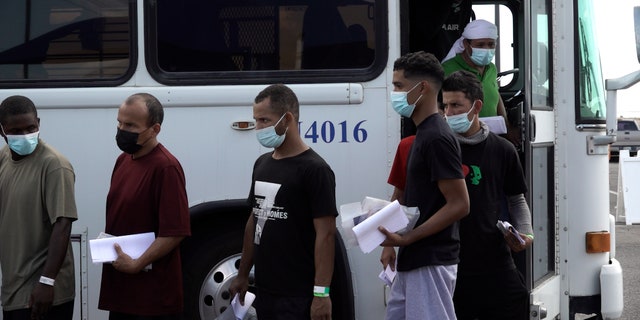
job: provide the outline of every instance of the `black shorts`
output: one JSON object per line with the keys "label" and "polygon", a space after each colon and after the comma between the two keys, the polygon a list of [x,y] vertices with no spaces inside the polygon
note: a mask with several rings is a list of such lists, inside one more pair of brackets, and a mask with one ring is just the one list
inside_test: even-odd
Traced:
{"label": "black shorts", "polygon": [[[51,307],[45,318],[42,320],[72,320],[73,316],[74,308],[74,301],[72,301]],[[32,308],[26,309],[21,309],[9,311],[3,311],[3,320],[30,320],[31,316]]]}
{"label": "black shorts", "polygon": [[521,273],[515,269],[493,274],[468,276],[458,274],[453,298],[456,315],[459,320],[477,319],[482,320],[529,320],[529,295],[525,285]]}
{"label": "black shorts", "polygon": [[259,290],[253,305],[255,307],[258,319],[263,320],[301,320],[310,319],[310,310],[313,297],[289,297],[270,294]]}

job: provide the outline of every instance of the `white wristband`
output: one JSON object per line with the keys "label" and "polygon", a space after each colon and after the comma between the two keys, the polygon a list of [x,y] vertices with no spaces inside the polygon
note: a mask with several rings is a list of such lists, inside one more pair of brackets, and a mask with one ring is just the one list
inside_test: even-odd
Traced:
{"label": "white wristband", "polygon": [[41,276],[39,280],[40,283],[50,286],[54,287],[55,280],[44,276]]}
{"label": "white wristband", "polygon": [[329,297],[329,293],[330,289],[329,287],[315,286],[313,292],[315,297]]}

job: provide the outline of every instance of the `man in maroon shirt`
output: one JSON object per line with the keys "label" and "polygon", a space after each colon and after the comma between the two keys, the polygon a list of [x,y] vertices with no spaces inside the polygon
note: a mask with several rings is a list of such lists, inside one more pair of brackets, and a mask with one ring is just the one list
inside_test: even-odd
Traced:
{"label": "man in maroon shirt", "polygon": [[133,259],[116,244],[118,258],[111,264],[104,264],[103,269],[99,308],[110,311],[109,320],[133,319],[137,320],[156,319],[179,319],[183,305],[183,290],[179,243],[185,237],[190,235],[190,225],[184,173],[179,161],[157,140],[163,118],[163,108],[159,101],[150,94],[140,93],[129,97],[119,108],[116,141],[123,153],[118,157],[112,174],[110,190],[107,197],[106,220],[105,232],[115,236],[152,232],[156,233],[156,239],[139,258]]}

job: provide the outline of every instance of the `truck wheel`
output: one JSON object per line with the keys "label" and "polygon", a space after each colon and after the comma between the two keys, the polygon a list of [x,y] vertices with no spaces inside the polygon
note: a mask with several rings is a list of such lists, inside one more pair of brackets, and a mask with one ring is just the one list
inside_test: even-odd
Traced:
{"label": "truck wheel", "polygon": [[[212,320],[222,313],[230,304],[232,298],[229,292],[229,286],[237,274],[241,256],[243,230],[228,230],[213,237],[206,241],[188,257],[183,258],[183,274],[185,303],[184,308],[185,319],[191,319]],[[251,292],[253,284],[253,270],[249,277]]]}

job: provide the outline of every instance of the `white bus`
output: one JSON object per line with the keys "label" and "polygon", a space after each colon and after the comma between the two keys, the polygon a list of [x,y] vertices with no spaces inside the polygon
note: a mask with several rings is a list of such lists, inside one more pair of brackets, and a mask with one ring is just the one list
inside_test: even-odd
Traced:
{"label": "white bus", "polygon": [[[412,131],[389,106],[393,61],[404,53],[419,50],[431,51],[441,59],[469,19],[482,18],[497,23],[500,35],[495,64],[506,73],[500,80],[501,94],[509,110],[509,122],[521,129],[520,151],[529,184],[527,198],[532,211],[536,243],[519,261],[531,293],[531,319],[582,319],[591,314],[614,316],[622,311],[621,288],[612,291],[621,295],[601,295],[601,287],[610,288],[610,280],[599,281],[602,267],[617,264],[609,247],[593,250],[593,243],[615,237],[609,212],[607,145],[615,131],[606,131],[607,110],[593,23],[592,0],[457,0],[451,1],[391,0],[1,0],[0,9],[0,99],[19,94],[32,98],[39,110],[42,138],[69,158],[76,171],[76,198],[80,217],[73,225],[77,280],[76,319],[106,320],[107,313],[97,309],[101,266],[92,264],[86,243],[104,229],[105,202],[114,161],[120,152],[115,143],[117,106],[130,94],[145,91],[158,97],[165,107],[166,117],[159,140],[182,162],[186,175],[193,235],[182,244],[187,319],[213,319],[229,305],[228,286],[237,269],[244,225],[249,213],[246,203],[254,160],[265,151],[256,141],[251,107],[254,96],[269,83],[285,83],[295,91],[301,102],[301,133],[307,143],[328,161],[336,175],[338,205],[362,200],[366,196],[388,199],[393,189],[385,183],[400,137]],[[347,248],[339,242],[332,291],[335,319],[383,319],[387,289],[376,277],[381,269],[378,250],[366,255],[357,248]],[[613,279],[621,279],[619,267]]]}

